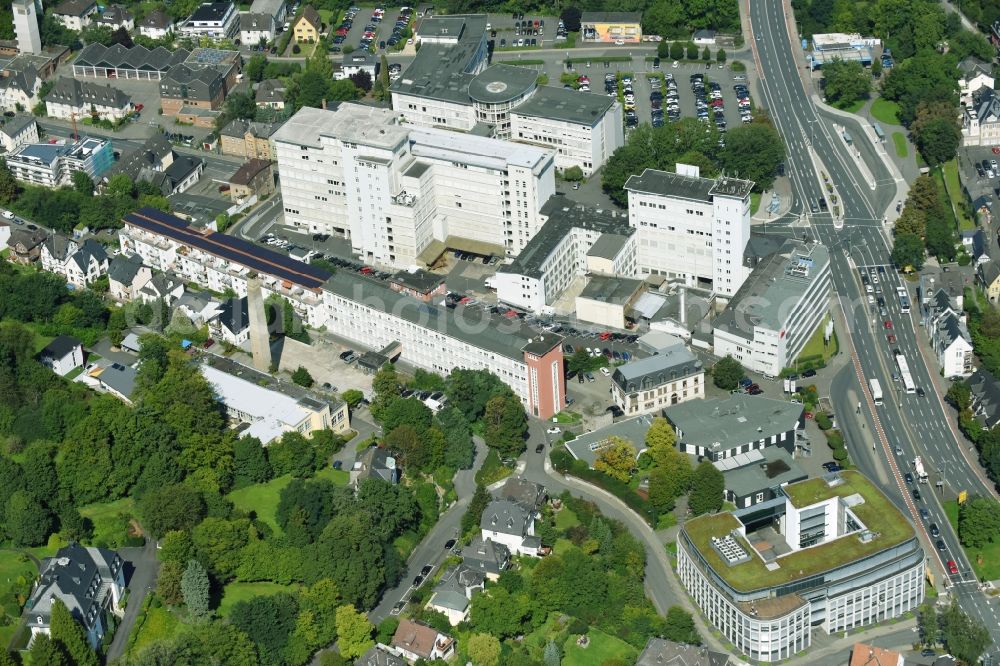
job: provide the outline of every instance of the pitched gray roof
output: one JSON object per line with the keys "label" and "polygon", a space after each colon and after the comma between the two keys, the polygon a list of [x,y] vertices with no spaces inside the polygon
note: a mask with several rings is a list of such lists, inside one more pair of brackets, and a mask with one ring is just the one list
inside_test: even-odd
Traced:
{"label": "pitched gray roof", "polygon": [[114,551],[98,548],[87,548],[75,542],[59,550],[54,558],[48,558],[43,561],[38,582],[25,606],[25,610],[33,615],[41,616],[47,625],[53,600],[58,599],[64,603],[77,621],[87,628],[91,628],[100,617],[103,597],[107,592],[103,585],[118,578],[122,570],[123,562],[120,556]]}
{"label": "pitched gray roof", "polygon": [[89,11],[96,10],[96,4],[95,0],[63,0],[53,11],[54,14],[71,16],[76,17],[80,17]]}
{"label": "pitched gray roof", "polygon": [[37,122],[33,116],[25,114],[20,114],[8,119],[0,127],[0,131],[5,135],[13,138],[27,127]]}
{"label": "pitched gray roof", "polygon": [[99,24],[108,25],[120,25],[132,20],[133,17],[130,11],[121,5],[111,5],[105,9],[97,20]]}
{"label": "pitched gray roof", "polygon": [[239,29],[242,31],[268,31],[274,28],[274,17],[268,14],[256,13],[241,13],[239,19]]}
{"label": "pitched gray roof", "polygon": [[974,406],[977,414],[981,416],[986,423],[987,427],[992,427],[1000,418],[1000,381],[986,368],[980,367],[966,380],[972,393]]}
{"label": "pitched gray roof", "polygon": [[378,478],[393,484],[398,482],[400,471],[396,460],[386,449],[372,446],[361,455],[360,460],[362,468],[358,477],[359,482],[367,478]]}
{"label": "pitched gray roof", "polygon": [[546,497],[546,490],[544,486],[530,481],[521,476],[510,476],[493,496],[497,498],[511,501],[519,505],[524,509],[530,511],[537,510]]}
{"label": "pitched gray roof", "polygon": [[108,84],[103,85],[61,76],[44,100],[49,103],[59,103],[74,106],[83,106],[92,105],[107,106],[118,109],[125,109],[131,102],[131,97],[122,91]]}
{"label": "pitched gray roof", "polygon": [[155,10],[147,14],[139,23],[140,27],[165,30],[171,27],[175,23],[170,17],[160,10]]}
{"label": "pitched gray roof", "polygon": [[407,666],[407,662],[402,658],[397,656],[391,652],[384,646],[378,644],[372,647],[354,662],[356,666]]}
{"label": "pitched gray roof", "polygon": [[4,89],[8,88],[12,88],[30,96],[34,94],[36,84],[38,80],[37,70],[31,64],[26,67],[12,71],[10,75],[5,77],[0,77],[0,88]]}
{"label": "pitched gray roof", "polygon": [[127,174],[131,180],[135,181],[139,179],[144,169],[152,169],[173,151],[172,147],[163,134],[156,133],[145,141],[142,146],[122,156],[104,176],[103,180],[108,181],[113,176],[119,173]]}
{"label": "pitched gray roof", "polygon": [[82,344],[80,340],[71,336],[65,335],[60,335],[51,341],[41,352],[41,356],[56,359],[60,359],[71,353],[73,350]]}
{"label": "pitched gray roof", "polygon": [[636,666],[727,666],[730,657],[725,653],[713,652],[702,646],[694,646],[677,643],[660,638],[653,637],[647,640],[646,646],[636,661]]}
{"label": "pitched gray roof", "polygon": [[109,279],[129,286],[142,266],[142,258],[138,255],[124,255],[120,254],[113,258],[109,264],[108,273]]}
{"label": "pitched gray roof", "polygon": [[495,499],[489,503],[483,512],[480,525],[482,529],[520,537],[525,536],[533,515],[533,510],[527,509],[518,503],[507,499]]}
{"label": "pitched gray roof", "polygon": [[99,380],[125,397],[130,398],[135,388],[136,369],[129,366],[125,366],[114,362],[112,365],[103,368],[99,376]]}
{"label": "pitched gray roof", "polygon": [[45,240],[44,245],[50,255],[57,261],[64,262],[68,259],[71,250],[77,247],[77,244],[71,239],[60,233],[54,233]]}
{"label": "pitched gray roof", "polygon": [[210,67],[193,68],[185,64],[178,64],[170,69],[160,82],[160,89],[161,97],[188,99],[203,101],[209,101],[216,97],[222,90],[224,86],[224,79],[221,73],[215,69]]}
{"label": "pitched gray roof", "polygon": [[130,49],[118,43],[107,47],[97,43],[92,43],[84,48],[74,61],[74,65],[130,69],[165,72],[172,67],[181,63],[190,55],[189,51],[182,49],[171,51],[161,46],[151,50],[141,45],[135,45]]}
{"label": "pitched gray roof", "polygon": [[627,363],[616,368],[611,378],[625,393],[651,389],[674,380],[678,380],[703,371],[703,365],[688,348],[680,341],[674,346],[659,350],[657,354]]}
{"label": "pitched gray roof", "polygon": [[269,79],[261,82],[258,86],[255,95],[255,100],[257,104],[284,102],[286,86],[282,81],[275,79]]}
{"label": "pitched gray roof", "polygon": [[85,273],[92,258],[99,263],[106,262],[108,257],[104,247],[98,242],[92,239],[88,239],[80,246],[79,250],[69,258],[77,264],[81,271]]}
{"label": "pitched gray roof", "polygon": [[504,544],[495,542],[490,539],[483,540],[478,534],[473,539],[469,545],[462,549],[463,563],[472,570],[491,575],[499,575],[506,567],[510,559],[510,551]]}

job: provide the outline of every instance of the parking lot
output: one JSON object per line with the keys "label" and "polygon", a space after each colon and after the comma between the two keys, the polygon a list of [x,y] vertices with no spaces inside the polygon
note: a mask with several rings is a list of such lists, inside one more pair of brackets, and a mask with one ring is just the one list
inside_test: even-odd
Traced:
{"label": "parking lot", "polygon": [[559,18],[555,16],[545,16],[519,13],[515,19],[513,14],[488,14],[489,26],[489,39],[494,40],[494,50],[508,49],[515,50],[530,50],[530,47],[515,47],[516,40],[536,40],[535,48],[558,48],[561,44],[556,39],[556,35]]}
{"label": "parking lot", "polygon": [[[974,201],[981,196],[988,196],[992,201],[996,201],[1000,187],[1000,168],[994,169],[992,178],[982,168],[982,163],[985,159],[992,169],[994,163],[1000,167],[1000,155],[994,154],[989,146],[963,148],[959,153],[959,167],[961,171],[962,178],[970,197]],[[980,176],[980,169],[984,172]]]}
{"label": "parking lot", "polygon": [[370,48],[377,52],[384,41],[389,48],[397,20],[402,19],[407,21],[407,27],[413,27],[413,13],[412,8],[402,15],[399,8],[388,7],[379,16],[375,7],[352,6],[345,14],[344,21],[351,24],[339,23],[329,26],[329,31],[335,52],[347,46],[357,50]]}

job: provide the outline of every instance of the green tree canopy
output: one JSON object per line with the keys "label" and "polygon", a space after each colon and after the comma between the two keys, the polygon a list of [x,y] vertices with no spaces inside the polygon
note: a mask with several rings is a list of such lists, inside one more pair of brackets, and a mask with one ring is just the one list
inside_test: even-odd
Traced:
{"label": "green tree canopy", "polygon": [[724,498],[725,483],[723,475],[712,463],[706,460],[701,462],[695,469],[692,480],[692,488],[689,498],[689,507],[694,515],[698,515],[718,511],[722,506]]}
{"label": "green tree canopy", "polygon": [[867,98],[871,88],[871,76],[859,62],[836,59],[832,62],[824,64],[822,69],[823,79],[823,90],[828,102],[839,108],[848,108],[856,102]]}
{"label": "green tree canopy", "polygon": [[729,391],[736,389],[740,380],[744,377],[745,371],[740,362],[728,355],[717,362],[712,368],[713,383],[719,388]]}

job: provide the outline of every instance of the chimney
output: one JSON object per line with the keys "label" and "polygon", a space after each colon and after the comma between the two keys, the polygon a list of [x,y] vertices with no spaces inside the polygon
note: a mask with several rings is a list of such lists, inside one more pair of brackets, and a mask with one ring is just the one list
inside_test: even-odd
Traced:
{"label": "chimney", "polygon": [[327,110],[327,101],[324,97],[321,102],[321,109],[323,110]]}
{"label": "chimney", "polygon": [[248,280],[247,291],[248,308],[251,350],[254,368],[262,372],[269,372],[272,359],[265,311],[260,281],[257,277]]}
{"label": "chimney", "polygon": [[686,307],[686,289],[683,285],[679,289],[679,300],[680,318],[680,322],[683,326],[687,324]]}

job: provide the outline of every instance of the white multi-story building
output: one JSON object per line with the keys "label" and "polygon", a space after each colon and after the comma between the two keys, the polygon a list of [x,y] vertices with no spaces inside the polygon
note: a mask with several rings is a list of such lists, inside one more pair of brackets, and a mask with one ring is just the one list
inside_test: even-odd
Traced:
{"label": "white multi-story building", "polygon": [[41,256],[42,269],[66,277],[67,283],[79,288],[84,288],[108,272],[109,260],[104,247],[94,239],[89,239],[80,244],[55,232],[42,245]]}
{"label": "white multi-story building", "polygon": [[66,28],[71,30],[80,31],[91,24],[98,13],[97,3],[93,0],[64,0],[53,9],[52,14],[56,20]]}
{"label": "white multi-story building", "polygon": [[983,88],[994,89],[996,81],[992,75],[990,65],[971,56],[962,60],[958,65],[960,75],[958,79],[961,105],[967,107],[971,106],[973,101],[973,95]]}
{"label": "white multi-story building", "polygon": [[685,279],[686,285],[712,289],[718,296],[729,297],[736,293],[748,274],[743,261],[750,235],[750,193],[755,183],[748,181],[723,177],[716,179],[702,178],[698,167],[678,163],[676,174],[647,168],[640,176],[632,175],[624,185],[628,193],[630,223],[637,231],[639,273]]}
{"label": "white multi-story building", "polygon": [[252,47],[261,44],[265,44],[273,40],[276,34],[276,24],[274,16],[269,13],[258,13],[251,12],[239,14],[239,31],[241,44]]}
{"label": "white multi-story building", "polygon": [[487,17],[483,15],[430,17],[421,23],[417,36],[422,48],[404,74],[391,85],[393,108],[410,123],[421,126],[451,129],[542,146],[556,151],[556,167],[562,169],[578,166],[588,175],[601,166],[624,141],[622,107],[617,101],[601,95],[537,85],[538,72],[530,68],[501,64],[487,67],[486,34]]}
{"label": "white multi-story building", "polygon": [[822,245],[804,243],[790,238],[780,249],[758,265],[713,324],[714,352],[719,357],[730,355],[750,370],[776,376],[793,362],[815,331],[828,311],[831,280],[829,251]]}
{"label": "white multi-story building", "polygon": [[611,377],[611,397],[627,417],[651,413],[658,413],[667,407],[691,400],[704,398],[705,382],[705,367],[684,344],[680,339],[675,338],[676,343],[660,349],[652,356],[626,363],[616,368]]}
{"label": "white multi-story building", "polygon": [[967,326],[966,316],[961,306],[961,296],[954,300],[943,287],[931,297],[924,316],[924,328],[930,339],[931,346],[936,356],[944,377],[949,378],[970,376],[974,370],[974,352],[970,333]]}
{"label": "white multi-story building", "polygon": [[29,113],[38,102],[38,94],[41,88],[42,81],[34,67],[30,64],[25,67],[11,72],[8,76],[0,77],[0,110],[11,113],[20,113],[25,112]]}
{"label": "white multi-story building", "polygon": [[236,5],[230,1],[224,2],[206,2],[201,4],[191,15],[180,28],[181,36],[197,39],[204,37],[212,39],[231,39],[238,35],[239,24],[239,15]]}
{"label": "white multi-story building", "polygon": [[540,209],[544,225],[511,263],[501,266],[491,282],[501,302],[535,312],[541,312],[550,305],[579,277],[589,272],[626,277],[633,275],[636,269],[636,253],[635,236],[625,217],[614,213],[585,208],[561,196],[555,196]]}
{"label": "white multi-story building", "polygon": [[12,8],[14,20],[14,27],[17,39],[18,50],[20,54],[33,54],[37,55],[41,53],[42,48],[38,18],[40,4],[36,4],[37,0],[13,0]]}
{"label": "white multi-story building", "polygon": [[71,184],[72,174],[76,171],[83,171],[96,182],[114,162],[111,141],[91,137],[87,137],[72,144],[23,144],[7,156],[7,164],[16,179],[48,187],[57,187]]}
{"label": "white multi-story building", "polygon": [[10,152],[23,144],[35,143],[39,141],[38,125],[33,115],[21,114],[8,119],[0,128],[0,143],[6,152]]}
{"label": "white multi-story building", "polygon": [[[272,136],[279,168],[286,223],[312,233],[338,233],[351,239],[353,251],[368,261],[401,268],[434,261],[443,249],[466,241],[475,245],[477,254],[515,255],[523,249],[542,224],[540,208],[555,192],[553,153],[542,149],[436,129],[414,128],[400,122],[391,111],[346,102],[334,111],[304,107]],[[436,239],[439,243],[430,249],[436,256],[421,256]]]}
{"label": "white multi-story building", "polygon": [[379,282],[342,272],[333,274],[229,235],[196,230],[183,220],[153,209],[145,208],[125,216],[119,238],[123,254],[139,254],[144,264],[158,270],[171,272],[202,287],[222,292],[231,289],[239,296],[247,295],[247,281],[252,272],[260,277],[264,295],[277,294],[288,300],[309,327],[322,328],[372,351],[398,345],[403,359],[412,366],[444,374],[456,368],[486,369],[497,375],[520,397],[529,413],[539,418],[549,418],[566,405],[561,336],[549,333],[540,335],[513,320],[501,319],[481,310],[449,309],[397,292]]}
{"label": "white multi-story building", "polygon": [[60,119],[81,121],[86,118],[97,118],[114,122],[120,121],[133,112],[134,108],[130,96],[119,89],[113,87],[109,84],[101,85],[62,76],[44,99],[48,116]]}
{"label": "white multi-story building", "polygon": [[777,497],[742,510],[703,516],[686,522],[678,539],[677,576],[707,620],[741,653],[753,661],[774,662],[788,659],[811,647],[813,632],[821,627],[829,635],[896,618],[915,610],[923,602],[925,557],[910,521],[867,479],[853,470],[784,485]]}

